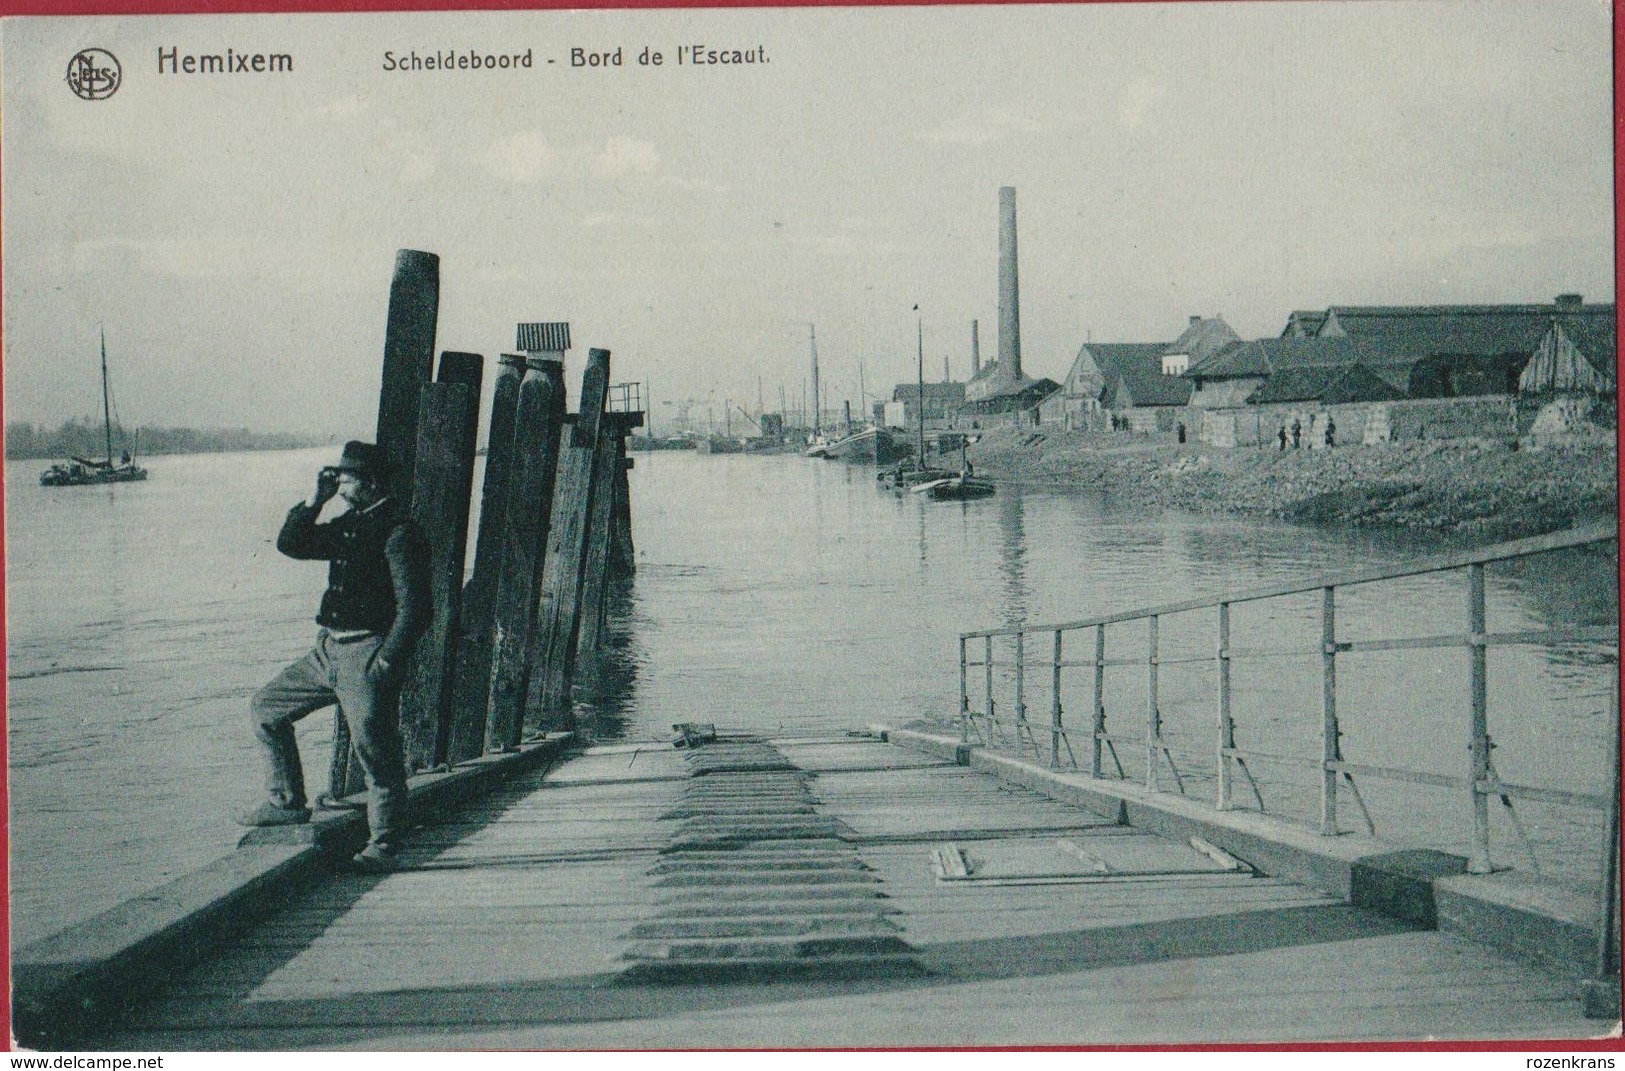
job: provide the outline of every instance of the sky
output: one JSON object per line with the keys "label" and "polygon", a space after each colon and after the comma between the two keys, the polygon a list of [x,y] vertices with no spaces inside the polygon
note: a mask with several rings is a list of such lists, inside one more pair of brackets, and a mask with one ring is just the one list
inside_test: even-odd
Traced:
{"label": "sky", "polygon": [[[1023,371],[1060,380],[1082,342],[1171,342],[1194,314],[1221,315],[1244,339],[1278,335],[1290,311],[1332,304],[1538,303],[1568,292],[1614,300],[1610,10],[1606,0],[1506,0],[1496,3],[1160,3],[971,7],[22,19],[1,24],[5,419],[51,423],[98,411],[96,338],[103,329],[122,421],[369,438],[375,419],[390,276],[398,248],[427,249],[442,258],[438,347],[494,357],[512,350],[518,321],[571,322],[570,397],[588,346],[612,350],[612,380],[644,382],[658,426],[686,398],[713,409],[797,406],[807,378],[812,324],[828,408],[914,380],[918,314],[928,380],[969,375],[971,323],[979,320],[984,360],[997,348],[998,188],[1017,189]],[[157,55],[225,52],[292,54],[292,74],[160,75]],[[413,52],[531,53],[529,70],[388,71],[386,58]],[[111,98],[81,101],[64,79],[69,57],[92,46],[119,57],[123,81]],[[676,67],[679,45],[763,50],[766,64]],[[571,49],[619,49],[622,66],[571,67]],[[665,55],[659,68],[636,62],[645,46]]]}

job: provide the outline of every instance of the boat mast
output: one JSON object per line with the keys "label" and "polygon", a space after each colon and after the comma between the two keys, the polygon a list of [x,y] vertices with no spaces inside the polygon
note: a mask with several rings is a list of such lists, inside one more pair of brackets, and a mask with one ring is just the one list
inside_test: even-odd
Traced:
{"label": "boat mast", "polygon": [[919,410],[918,411],[918,427],[917,450],[918,467],[923,470],[925,466],[924,447],[924,424],[925,420],[923,382],[923,315],[917,315],[917,377]]}
{"label": "boat mast", "polygon": [[820,419],[819,376],[817,359],[815,325],[809,323],[810,339],[810,350],[813,416],[813,429],[815,437],[821,432]]}
{"label": "boat mast", "polygon": [[106,450],[106,458],[110,469],[112,465],[113,457],[111,442],[111,431],[107,367],[105,347],[105,330],[102,329],[100,339],[100,350],[102,385],[104,408],[104,431]]}

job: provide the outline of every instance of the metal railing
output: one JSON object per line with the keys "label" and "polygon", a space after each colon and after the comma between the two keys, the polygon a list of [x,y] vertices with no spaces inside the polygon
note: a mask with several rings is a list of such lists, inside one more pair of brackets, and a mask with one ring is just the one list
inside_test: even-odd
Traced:
{"label": "metal railing", "polygon": [[641,398],[641,382],[627,382],[610,385],[606,405],[606,412],[640,412],[644,410]]}
{"label": "metal railing", "polygon": [[[1164,766],[1181,794],[1185,784],[1165,738],[1159,694],[1159,667],[1179,663],[1211,663],[1216,721],[1212,741],[1216,762],[1217,810],[1231,810],[1238,770],[1263,811],[1264,794],[1247,766],[1249,758],[1318,768],[1320,833],[1337,834],[1341,787],[1345,786],[1369,833],[1376,830],[1355,777],[1390,780],[1455,789],[1471,807],[1472,831],[1467,870],[1477,874],[1491,871],[1489,798],[1498,796],[1536,874],[1534,852],[1512,803],[1516,798],[1607,812],[1620,787],[1611,796],[1503,782],[1494,765],[1488,722],[1487,650],[1494,646],[1591,642],[1613,643],[1613,664],[1618,662],[1619,625],[1578,626],[1495,633],[1487,632],[1485,565],[1618,540],[1616,528],[1601,524],[1424,560],[1402,567],[1334,576],[1054,624],[1016,626],[966,632],[959,635],[961,741],[991,743],[1011,732],[1016,749],[1043,757],[1027,708],[1027,672],[1031,664],[1050,672],[1049,764],[1079,766],[1063,716],[1064,669],[1093,669],[1087,773],[1099,779],[1109,757],[1118,779],[1128,779],[1117,745],[1143,748],[1143,784],[1155,792]],[[1337,671],[1340,657],[1349,653],[1451,648],[1467,651],[1466,727],[1468,766],[1462,777],[1349,761],[1342,754]],[[1237,748],[1231,678],[1232,663],[1293,655],[1319,658],[1321,683],[1320,755],[1314,759]],[[1450,634],[1355,640],[1339,639],[1337,607],[1339,589],[1459,570],[1467,576],[1463,631]],[[1231,645],[1232,607],[1319,592],[1320,631],[1316,646],[1242,648]],[[1143,667],[1146,699],[1144,737],[1107,732],[1105,692],[1108,667]],[[1212,655],[1172,658],[1160,655],[1159,621],[1169,615],[1214,611]],[[1108,627],[1143,626],[1145,649],[1142,657],[1107,658]],[[1001,717],[995,692],[995,668],[1014,683],[1009,712]],[[1087,634],[1093,657],[1065,658],[1066,639]],[[971,710],[971,669],[983,668],[982,710]],[[1049,640],[1049,659],[1030,664],[1027,651],[1030,639]],[[1014,647],[1009,660],[995,659],[996,640]],[[971,659],[973,644],[979,648],[980,660]]]}

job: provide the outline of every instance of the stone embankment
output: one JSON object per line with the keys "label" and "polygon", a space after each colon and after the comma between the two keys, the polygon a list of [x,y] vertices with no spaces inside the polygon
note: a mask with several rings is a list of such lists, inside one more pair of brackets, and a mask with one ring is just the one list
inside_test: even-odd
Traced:
{"label": "stone embankment", "polygon": [[1607,433],[1519,449],[1501,440],[1446,440],[1349,446],[1312,450],[1239,448],[1229,449],[1134,436],[1074,433],[1038,428],[1003,428],[988,433],[968,452],[978,474],[1000,481],[1083,489],[1141,503],[1195,511],[1235,511],[1312,523],[1405,527],[1500,539],[1534,535],[1615,514],[1617,497],[1617,449]]}

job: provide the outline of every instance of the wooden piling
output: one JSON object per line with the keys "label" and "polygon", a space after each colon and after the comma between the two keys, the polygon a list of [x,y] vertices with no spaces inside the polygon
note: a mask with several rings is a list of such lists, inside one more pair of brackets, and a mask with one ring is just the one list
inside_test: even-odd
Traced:
{"label": "wooden piling", "polygon": [[537,623],[535,594],[541,556],[552,526],[554,487],[558,471],[565,402],[562,361],[545,358],[528,358],[516,405],[512,463],[502,554],[495,599],[490,681],[487,706],[486,749],[503,751],[518,746],[524,723],[524,707],[529,683],[532,634]]}
{"label": "wooden piling", "polygon": [[543,572],[541,605],[536,630],[532,661],[541,680],[536,709],[532,711],[532,727],[569,728],[573,722],[571,692],[581,613],[588,537],[594,504],[597,442],[608,392],[610,352],[591,348],[584,372],[580,406],[569,447],[561,452],[559,477],[553,505],[553,522]]}
{"label": "wooden piling", "polygon": [[477,354],[443,353],[438,382],[422,387],[411,514],[428,541],[430,552],[430,588],[433,613],[429,630],[419,642],[401,695],[400,718],[408,770],[435,768],[447,761],[459,616],[476,443],[482,358]]}
{"label": "wooden piling", "polygon": [[[613,483],[613,501],[609,567],[610,575],[613,579],[623,579],[631,577],[635,571],[635,548],[632,535],[630,502],[629,471],[634,467],[635,459],[629,456],[627,438],[623,435],[616,438],[617,463]],[[641,426],[643,413],[637,413],[631,427]]]}
{"label": "wooden piling", "polygon": [[[387,311],[381,389],[375,440],[389,467],[388,493],[400,502],[409,502],[414,484],[413,472],[421,388],[430,381],[437,325],[439,292],[439,256],[433,253],[403,248],[397,252]],[[341,709],[335,708],[328,796],[335,800],[362,789],[364,783],[360,767],[351,754],[350,734]]]}
{"label": "wooden piling", "polygon": [[582,610],[578,627],[577,659],[594,658],[601,648],[609,583],[609,563],[614,505],[614,486],[618,459],[615,445],[617,437],[609,433],[607,420],[594,449],[594,483],[596,491],[587,533],[583,577]]}
{"label": "wooden piling", "polygon": [[513,460],[516,408],[526,362],[522,355],[504,354],[500,357],[487,435],[487,450],[472,574],[462,592],[452,720],[446,760],[453,764],[475,758],[484,752],[491,671],[495,600],[501,565]]}
{"label": "wooden piling", "polygon": [[414,488],[414,459],[417,440],[418,411],[421,387],[431,379],[439,299],[438,255],[406,248],[398,252],[391,287],[386,325],[383,368],[376,441],[391,467],[390,493],[402,502],[408,499]]}

